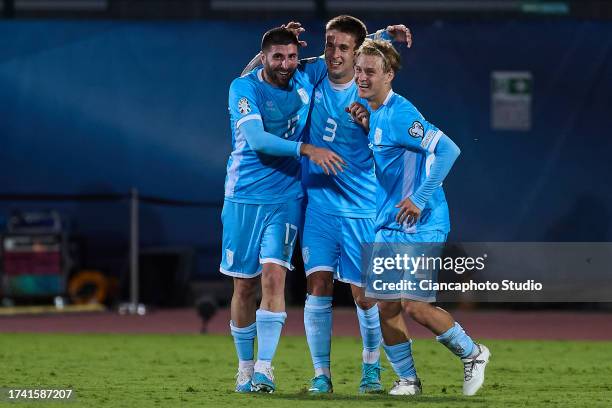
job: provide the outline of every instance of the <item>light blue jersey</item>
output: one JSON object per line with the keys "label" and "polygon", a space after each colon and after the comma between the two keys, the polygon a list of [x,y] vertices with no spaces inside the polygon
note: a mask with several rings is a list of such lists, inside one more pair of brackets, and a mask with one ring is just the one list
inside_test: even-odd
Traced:
{"label": "light blue jersey", "polygon": [[[315,88],[307,141],[315,146],[327,148],[338,154],[349,166],[335,176],[327,176],[319,166],[307,160],[303,160],[303,181],[308,197],[308,207],[325,214],[356,218],[373,218],[376,214],[376,201],[375,197],[376,185],[372,153],[368,147],[367,135],[361,126],[354,122],[345,108],[356,101],[366,106],[366,102],[358,97],[356,84],[352,81],[342,85],[333,84],[326,76]],[[326,65],[321,57],[315,64]]]}
{"label": "light blue jersey", "polygon": [[420,217],[415,226],[398,225],[395,218],[399,210],[395,206],[405,198],[412,196],[426,179],[434,159],[436,146],[444,133],[424,119],[418,110],[405,98],[391,91],[383,103],[377,110],[371,112],[369,139],[374,156],[378,184],[377,195],[377,213],[376,226],[377,230],[386,229],[414,233],[425,231],[440,231],[446,233],[450,230],[449,213],[444,193],[441,185],[436,188],[423,209]]}
{"label": "light blue jersey", "polygon": [[229,93],[229,101],[230,123],[232,135],[232,152],[228,161],[225,185],[225,199],[233,202],[253,204],[268,204],[281,203],[300,198],[303,194],[300,182],[300,163],[298,157],[275,156],[258,153],[251,149],[240,129],[241,124],[251,120],[262,120],[265,131],[284,139],[294,141],[301,141],[307,121],[313,84],[319,81],[324,72],[317,71],[317,67],[306,67],[296,70],[286,89],[274,87],[263,79],[262,68],[256,69],[232,82]]}

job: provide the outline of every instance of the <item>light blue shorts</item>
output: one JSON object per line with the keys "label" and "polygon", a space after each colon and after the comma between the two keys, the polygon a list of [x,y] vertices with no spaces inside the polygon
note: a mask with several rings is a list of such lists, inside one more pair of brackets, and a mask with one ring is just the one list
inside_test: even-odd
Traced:
{"label": "light blue shorts", "polygon": [[[408,233],[401,231],[383,229],[376,232],[375,241],[374,257],[387,257],[405,253],[415,257],[423,255],[430,257],[438,257],[442,255],[444,245],[434,245],[438,243],[443,244],[447,238],[447,233],[442,231],[426,231],[415,233]],[[373,279],[367,279],[366,296],[381,300],[388,299],[393,300],[404,299],[428,302],[435,302],[437,292],[432,289],[421,289],[421,281],[437,282],[437,270],[419,270],[414,273],[406,272],[387,275],[386,281],[393,282],[405,281],[407,285],[413,285],[411,289],[391,290],[374,290],[371,284]]]}
{"label": "light blue shorts", "polygon": [[302,205],[300,199],[278,204],[252,204],[238,203],[225,200],[222,212],[223,233],[221,271],[225,275],[242,278],[252,278],[261,274],[262,264],[273,263],[292,269],[291,260],[298,232],[298,227],[301,223]]}
{"label": "light blue shorts", "polygon": [[374,239],[375,224],[373,218],[356,218],[328,215],[308,207],[306,212],[304,226],[301,240],[302,246],[302,256],[304,261],[306,276],[318,271],[328,271],[334,274],[334,279],[361,287],[363,287],[361,272],[361,243],[372,243]]}

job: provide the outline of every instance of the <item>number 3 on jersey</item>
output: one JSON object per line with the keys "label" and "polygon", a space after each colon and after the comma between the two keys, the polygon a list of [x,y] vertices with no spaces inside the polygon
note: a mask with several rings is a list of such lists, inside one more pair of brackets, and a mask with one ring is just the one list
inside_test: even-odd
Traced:
{"label": "number 3 on jersey", "polygon": [[325,135],[321,138],[325,141],[329,142],[333,142],[335,138],[336,134],[337,127],[337,123],[330,116],[327,121],[327,125],[325,129],[324,128]]}

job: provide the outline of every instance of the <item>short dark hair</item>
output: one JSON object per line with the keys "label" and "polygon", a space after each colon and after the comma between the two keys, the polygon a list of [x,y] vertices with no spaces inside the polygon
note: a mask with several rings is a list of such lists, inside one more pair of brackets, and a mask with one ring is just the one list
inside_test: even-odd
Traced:
{"label": "short dark hair", "polygon": [[359,48],[364,41],[368,33],[365,24],[360,20],[354,17],[347,15],[341,15],[331,19],[326,25],[326,30],[336,30],[353,36],[355,40],[356,44],[356,48]]}
{"label": "short dark hair", "polygon": [[299,47],[299,43],[296,35],[291,31],[285,28],[277,27],[267,31],[263,36],[261,43],[261,50],[263,51],[267,50],[270,46],[275,45],[285,45],[294,44]]}

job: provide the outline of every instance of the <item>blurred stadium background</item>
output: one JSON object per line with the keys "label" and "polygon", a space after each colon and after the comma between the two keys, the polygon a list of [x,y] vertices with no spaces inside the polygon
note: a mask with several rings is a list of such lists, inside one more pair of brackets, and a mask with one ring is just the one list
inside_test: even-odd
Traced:
{"label": "blurred stadium background", "polygon": [[[232,282],[218,273],[225,164],[231,145],[227,107],[228,86],[258,49],[262,32],[290,20],[300,20],[307,29],[303,37],[309,44],[301,56],[320,55],[326,19],[344,13],[363,18],[371,32],[393,23],[404,23],[413,31],[414,48],[401,50],[404,66],[394,86],[457,142],[463,152],[445,184],[453,224],[449,241],[602,242],[612,241],[611,121],[612,103],[612,3],[605,1],[374,1],[308,0],[293,1],[165,0],[0,0],[0,218],[2,234],[2,314],[94,309],[101,303],[112,313],[124,302],[131,302],[125,311],[137,312],[139,302],[152,309],[200,307],[204,316],[228,304]],[[288,294],[291,305],[303,305],[304,280],[300,268],[289,275]],[[502,304],[495,307],[520,309],[555,308],[608,309],[606,304]],[[349,291],[339,286],[336,304],[351,306]],[[491,305],[461,305],[472,309]],[[8,331],[11,319],[1,321]]]}
{"label": "blurred stadium background", "polygon": [[[263,31],[295,19],[306,27],[304,57],[321,54],[325,21],[338,14],[351,14],[363,19],[371,31],[401,22],[413,31],[414,47],[400,49],[404,66],[393,86],[458,143],[463,152],[445,184],[453,225],[449,242],[612,242],[612,137],[612,1],[449,0],[295,0],[0,0],[0,299],[0,387],[74,387],[82,406],[236,406],[232,391],[235,357],[228,329],[231,280],[218,274],[225,163],[231,147],[227,106],[228,86],[258,50]],[[612,327],[610,303],[522,303],[455,303],[447,305],[475,338],[485,339],[495,355],[483,394],[470,402],[482,406],[609,406]],[[280,386],[277,398],[249,398],[251,406],[287,406],[309,398],[298,392],[312,373],[301,322],[305,283],[298,253],[296,271],[288,275],[289,316],[275,363]],[[334,314],[335,407],[353,405],[361,342],[348,287],[337,284]],[[435,344],[427,330],[409,324],[420,344],[414,348],[427,391],[420,401],[431,406],[458,406],[465,403],[459,396],[460,370]],[[382,396],[359,403],[369,406],[391,406],[398,401]],[[392,379],[391,368],[382,375],[387,385]]]}

